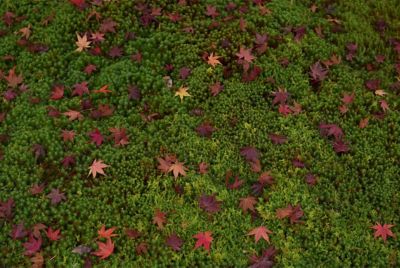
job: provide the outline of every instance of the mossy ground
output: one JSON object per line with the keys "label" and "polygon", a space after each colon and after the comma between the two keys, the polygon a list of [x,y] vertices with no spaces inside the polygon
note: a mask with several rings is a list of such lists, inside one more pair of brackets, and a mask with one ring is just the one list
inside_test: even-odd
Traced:
{"label": "mossy ground", "polygon": [[[76,33],[98,29],[99,21],[86,19],[92,8],[80,11],[67,1],[2,0],[0,4],[0,14],[10,11],[26,19],[9,27],[0,25],[7,33],[0,38],[0,56],[13,55],[15,61],[0,61],[0,69],[6,72],[15,65],[29,89],[12,101],[2,100],[0,112],[7,112],[6,119],[0,123],[0,133],[9,136],[0,146],[4,156],[0,163],[0,200],[15,199],[13,221],[1,220],[0,245],[0,263],[5,267],[21,267],[31,265],[20,242],[9,237],[12,225],[23,221],[28,228],[39,222],[62,230],[62,239],[50,244],[46,239],[41,250],[47,267],[81,267],[85,258],[70,251],[81,243],[96,249],[97,231],[101,225],[118,227],[114,253],[103,262],[92,256],[92,262],[100,267],[246,267],[252,254],[259,254],[269,245],[264,241],[256,242],[246,233],[261,224],[272,230],[271,243],[278,251],[275,265],[282,267],[395,267],[400,265],[399,240],[390,237],[386,243],[374,238],[371,226],[377,222],[395,224],[393,232],[399,236],[400,216],[400,133],[399,94],[388,87],[398,79],[394,65],[398,56],[388,42],[389,38],[399,38],[400,20],[397,1],[316,1],[317,13],[310,12],[311,1],[265,1],[272,14],[261,15],[257,6],[249,2],[247,13],[233,12],[235,18],[210,31],[212,19],[204,14],[207,4],[213,5],[226,17],[225,1],[207,1],[185,6],[167,1],[151,1],[150,6],[162,7],[164,14],[179,12],[183,19],[173,24],[166,15],[158,18],[159,23],[148,27],[141,26],[134,0],[110,1],[95,9],[118,24],[116,33],[109,33],[102,47],[105,51],[116,45],[123,47],[124,55],[118,59],[75,52]],[[68,94],[61,100],[49,100],[53,84],[60,83],[69,87],[86,80],[92,90],[108,84],[112,94],[89,96],[94,104],[108,104],[115,108],[112,116],[94,120],[87,116],[81,121],[69,121],[65,116],[51,118],[46,107],[52,106],[63,112],[69,109],[79,110],[81,98]],[[224,80],[222,65],[212,69],[201,58],[202,52],[210,52],[211,44],[215,44],[217,54],[226,59],[234,58],[240,46],[253,47],[255,32],[269,34],[271,45],[263,55],[257,55],[255,63],[263,69],[256,81],[242,83],[240,66],[233,64],[233,76]],[[262,169],[271,171],[276,183],[260,196],[256,208],[260,218],[253,220],[238,207],[239,198],[251,195],[250,187],[258,178],[240,154],[240,147],[253,146],[259,150]],[[330,140],[321,136],[318,127],[321,122],[338,124],[343,130],[351,151],[344,154],[334,153]],[[297,115],[282,116],[272,104],[271,93],[279,87],[286,88],[292,99],[301,104],[304,111]],[[309,67],[317,61],[329,59],[333,53],[342,56],[342,62],[330,68],[328,76],[317,91],[310,86]],[[98,147],[89,141],[88,133],[96,128],[107,135],[112,127],[127,128],[130,144],[116,148],[111,139]],[[174,153],[189,169],[186,177],[174,178],[158,172],[156,157]],[[372,115],[380,111],[379,98],[365,88],[364,81],[380,78],[390,109],[381,120]],[[16,44],[20,36],[16,31],[30,24],[32,28],[31,42],[45,43],[49,48],[47,52],[33,53]],[[275,211],[290,204],[302,204],[304,224],[291,225],[288,221],[276,219]],[[222,203],[221,211],[210,216],[199,208],[198,198],[202,193],[215,194]],[[210,252],[194,248],[194,234],[209,230],[214,234]],[[242,189],[234,191],[225,188],[225,176],[228,169],[246,181]],[[101,159],[111,167],[104,170],[108,176],[88,177],[88,168],[95,159]],[[174,252],[165,245],[165,238],[175,231],[185,242],[180,252]],[[67,195],[67,201],[53,207],[46,196],[52,188],[58,188]],[[217,128],[210,139],[198,136],[194,128],[208,120]],[[356,99],[345,115],[338,110],[343,92],[355,92]],[[306,34],[300,42],[294,41],[291,33],[284,35],[282,29],[287,26],[306,26]],[[156,208],[169,214],[164,230],[159,230],[151,221]],[[160,118],[146,123],[140,115],[146,102],[151,112],[160,113]],[[128,85],[137,85],[143,94],[140,101],[128,100]],[[165,64],[172,64],[173,89],[168,89],[164,84]],[[38,162],[32,152],[33,144],[41,144],[46,150],[45,160]],[[64,143],[60,137],[61,129],[75,130],[76,137],[73,143]],[[76,167],[66,170],[60,163],[65,155],[76,155]],[[357,43],[358,49],[353,61],[345,61],[347,43]],[[275,146],[268,137],[269,132],[287,136],[288,143]],[[181,85],[187,86],[192,96],[180,101],[173,93]],[[364,67],[381,53],[387,59],[371,72]],[[224,90],[215,97],[210,96],[209,85],[217,81],[224,83]],[[135,228],[143,234],[137,241],[124,236],[123,228]],[[44,182],[47,189],[41,194],[33,197],[28,190],[34,184]],[[134,249],[142,241],[148,243],[148,253],[138,256]],[[312,187],[306,184],[304,178],[310,172],[318,177],[318,183]],[[339,20],[342,31],[335,32],[326,10]],[[202,175],[196,171],[199,162],[210,163],[209,173]],[[376,29],[377,20],[385,20],[388,26],[382,36]],[[181,67],[191,68],[191,74],[186,80],[178,79]],[[97,71],[89,76],[82,71],[89,62],[97,66]],[[296,168],[291,163],[296,156],[306,163],[307,169]],[[141,63],[130,60],[130,55],[139,51],[144,55]],[[173,187],[175,182],[184,187],[184,195],[177,195]],[[190,113],[195,108],[204,109],[204,115],[198,118]],[[359,128],[360,119],[370,117],[367,128]],[[41,22],[52,13],[55,19],[45,27]],[[317,26],[323,27],[324,38],[320,38],[313,30]],[[246,31],[240,31],[239,17],[247,21]],[[220,44],[223,39],[229,39],[231,46],[223,50]],[[126,32],[135,32],[136,39],[125,41]],[[193,35],[182,31],[183,27],[194,27]],[[2,94],[8,88],[4,79],[0,84]],[[290,62],[286,67],[280,63],[283,58]],[[32,103],[31,98],[40,98],[39,103]],[[267,82],[270,76],[276,83]],[[234,1],[240,7],[244,2]]]}

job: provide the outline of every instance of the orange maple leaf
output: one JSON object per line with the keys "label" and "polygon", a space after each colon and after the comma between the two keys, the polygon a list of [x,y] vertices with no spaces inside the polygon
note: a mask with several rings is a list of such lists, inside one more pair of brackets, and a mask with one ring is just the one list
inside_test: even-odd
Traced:
{"label": "orange maple leaf", "polygon": [[77,37],[76,45],[79,47],[74,51],[81,52],[85,49],[90,47],[90,43],[92,42],[88,41],[88,39],[86,33],[81,37],[78,33],[76,33]]}
{"label": "orange maple leaf", "polygon": [[111,93],[112,91],[108,89],[108,85],[104,85],[104,86],[97,90],[94,90],[91,92],[96,93],[103,93],[108,94],[106,93]]}
{"label": "orange maple leaf", "polygon": [[83,118],[83,116],[79,111],[69,110],[68,111],[63,113],[65,115],[69,117],[69,121],[72,121],[77,119],[79,120]]}
{"label": "orange maple leaf", "polygon": [[108,165],[103,163],[103,160],[100,160],[98,161],[95,159],[92,164],[89,168],[89,172],[88,177],[91,173],[92,174],[94,179],[98,173],[104,175],[106,175],[103,170],[105,168],[110,166]]}
{"label": "orange maple leaf", "polygon": [[177,178],[179,175],[186,176],[186,172],[184,172],[188,170],[183,164],[185,163],[177,161],[169,167],[168,172],[170,172],[172,171],[175,178]]}
{"label": "orange maple leaf", "polygon": [[118,235],[113,233],[114,231],[117,227],[112,227],[106,230],[105,227],[105,225],[101,225],[103,226],[98,231],[99,238],[108,238],[106,239],[117,236]]}
{"label": "orange maple leaf", "polygon": [[97,251],[92,253],[94,255],[100,257],[100,259],[104,259],[108,257],[113,253],[114,249],[114,243],[110,240],[112,239],[108,238],[106,243],[101,242],[97,242],[98,246],[99,247]]}
{"label": "orange maple leaf", "polygon": [[208,58],[208,59],[207,63],[211,65],[213,67],[214,67],[219,64],[221,64],[221,63],[218,59],[221,57],[213,54],[215,53],[211,53]]}

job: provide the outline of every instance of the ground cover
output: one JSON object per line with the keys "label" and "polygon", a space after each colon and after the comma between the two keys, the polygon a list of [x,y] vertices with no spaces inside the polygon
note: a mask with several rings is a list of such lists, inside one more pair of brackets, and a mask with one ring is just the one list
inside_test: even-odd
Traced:
{"label": "ground cover", "polygon": [[375,1],[311,1],[305,0],[201,1],[59,0],[2,0],[0,4],[0,95],[0,264],[5,267],[273,267],[396,267],[400,265],[399,245],[400,159],[400,18],[395,0]]}

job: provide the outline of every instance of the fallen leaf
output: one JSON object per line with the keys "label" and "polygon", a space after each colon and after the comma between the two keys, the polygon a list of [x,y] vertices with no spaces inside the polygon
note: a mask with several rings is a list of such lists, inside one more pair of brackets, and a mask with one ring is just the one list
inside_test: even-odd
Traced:
{"label": "fallen leaf", "polygon": [[193,237],[197,239],[194,250],[202,246],[204,247],[204,249],[208,250],[209,253],[210,251],[210,246],[213,240],[212,233],[211,231],[207,231],[205,232],[201,232],[193,236]]}
{"label": "fallen leaf", "polygon": [[102,175],[106,175],[105,174],[103,170],[103,169],[109,167],[109,165],[103,163],[103,160],[98,160],[98,161],[95,159],[92,164],[89,168],[90,171],[89,172],[88,177],[91,173],[94,179],[98,173]]}
{"label": "fallen leaf", "polygon": [[273,232],[266,228],[267,227],[261,226],[256,228],[255,228],[250,231],[247,235],[254,235],[255,237],[255,241],[256,243],[262,238],[268,242],[269,244],[269,238],[268,234],[272,234]]}

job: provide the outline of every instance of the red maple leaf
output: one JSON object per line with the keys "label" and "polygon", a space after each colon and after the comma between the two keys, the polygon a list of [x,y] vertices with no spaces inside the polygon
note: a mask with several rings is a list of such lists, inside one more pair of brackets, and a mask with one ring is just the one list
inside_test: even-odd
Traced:
{"label": "red maple leaf", "polygon": [[50,99],[54,100],[58,100],[63,98],[64,94],[64,86],[62,85],[55,85],[53,88],[52,93]]}
{"label": "red maple leaf", "polygon": [[127,135],[126,133],[126,129],[124,128],[109,128],[109,129],[113,136],[114,140],[114,141],[115,146],[123,146],[129,144],[129,140]]}
{"label": "red maple leaf", "polygon": [[105,229],[105,225],[102,225],[102,226],[98,231],[99,238],[105,238],[109,239],[109,238],[117,236],[118,235],[113,233],[114,231],[117,227],[112,227],[108,229]]}
{"label": "red maple leaf", "polygon": [[89,82],[84,81],[83,82],[75,84],[74,87],[74,91],[73,89],[72,96],[73,96],[77,95],[82,96],[84,93],[89,94],[88,83]]}
{"label": "red maple leaf", "polygon": [[96,128],[95,130],[89,133],[89,135],[91,139],[96,145],[98,148],[101,145],[104,139],[102,135],[98,129]]}
{"label": "red maple leaf", "polygon": [[47,237],[52,241],[56,241],[60,239],[61,238],[60,233],[60,229],[56,230],[53,230],[50,226],[46,232]]}
{"label": "red maple leaf", "polygon": [[64,142],[69,141],[73,142],[75,135],[75,133],[72,129],[71,131],[67,130],[62,130],[61,136],[62,136]]}
{"label": "red maple leaf", "polygon": [[160,229],[160,230],[164,228],[164,224],[166,223],[166,216],[167,214],[163,212],[158,209],[157,209],[153,217],[153,223],[156,224],[157,224],[157,228]]}
{"label": "red maple leaf", "polygon": [[112,239],[108,238],[106,243],[101,242],[97,242],[98,248],[98,250],[97,251],[92,253],[94,255],[100,257],[100,259],[104,259],[108,257],[113,253],[114,249],[114,243],[110,240]]}
{"label": "red maple leaf", "polygon": [[197,239],[194,250],[202,246],[207,250],[210,252],[210,246],[213,239],[211,231],[207,231],[205,232],[201,232],[193,236],[193,237]]}
{"label": "red maple leaf", "polygon": [[302,210],[300,205],[298,205],[295,207],[294,207],[290,204],[285,208],[281,208],[276,210],[276,214],[279,219],[288,218],[290,219],[290,223],[292,224],[296,223],[300,223],[299,219],[304,215],[304,212]]}
{"label": "red maple leaf", "polygon": [[40,236],[37,240],[33,235],[34,234],[30,234],[29,239],[27,242],[23,243],[23,245],[25,249],[24,255],[30,256],[33,255],[40,250],[42,243],[42,239]]}
{"label": "red maple leaf", "polygon": [[396,237],[390,229],[391,228],[395,226],[396,225],[388,224],[384,224],[383,226],[379,223],[376,224],[378,225],[371,226],[372,229],[376,230],[374,234],[375,239],[376,238],[380,236],[386,242],[387,237],[390,236],[395,238]]}
{"label": "red maple leaf", "polygon": [[248,233],[247,235],[254,235],[256,243],[258,242],[261,237],[269,243],[269,238],[268,234],[272,234],[273,232],[266,228],[267,227],[261,226],[256,228],[255,228]]}

